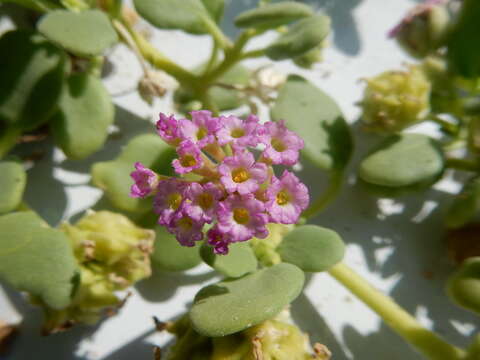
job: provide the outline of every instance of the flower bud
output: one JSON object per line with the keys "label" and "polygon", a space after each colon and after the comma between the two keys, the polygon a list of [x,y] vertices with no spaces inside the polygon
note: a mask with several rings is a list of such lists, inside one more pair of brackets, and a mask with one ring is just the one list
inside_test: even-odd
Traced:
{"label": "flower bud", "polygon": [[149,276],[151,272],[149,256],[153,249],[154,233],[150,230],[138,228],[125,216],[106,211],[90,212],[81,219],[74,225],[63,223],[59,229],[66,233],[70,240],[80,267],[79,283],[73,297],[72,302],[67,308],[62,310],[46,309],[46,322],[44,329],[46,333],[61,331],[76,323],[84,323],[91,324],[97,322],[106,311],[117,308],[123,303],[115,294],[116,291],[123,290],[140,280]]}
{"label": "flower bud", "polygon": [[412,56],[422,58],[436,50],[444,44],[446,33],[449,27],[450,15],[448,10],[443,0],[430,0],[422,4],[418,5],[408,13],[406,17],[394,28],[389,33],[390,37],[394,37],[405,50]]}
{"label": "flower bud", "polygon": [[360,104],[363,109],[363,120],[369,129],[380,132],[389,133],[399,131],[419,121],[423,120],[430,110],[429,102],[430,98],[431,85],[420,67],[411,65],[406,71],[388,71],[369,79],[366,79],[367,84],[364,94],[364,98]]}

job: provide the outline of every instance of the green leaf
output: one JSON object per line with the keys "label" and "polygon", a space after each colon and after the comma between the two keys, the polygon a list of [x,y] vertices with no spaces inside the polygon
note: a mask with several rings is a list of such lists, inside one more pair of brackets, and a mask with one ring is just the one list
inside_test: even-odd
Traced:
{"label": "green leaf", "polygon": [[305,225],[296,228],[292,231],[288,233],[281,243],[277,248],[277,252],[281,255],[282,261],[296,265],[305,272],[321,272],[327,270],[342,260],[345,252],[345,246],[340,236],[334,231],[314,225]]}
{"label": "green leaf", "polygon": [[406,133],[404,134],[390,136],[371,152],[360,164],[359,175],[362,180],[370,184],[391,188],[398,188],[414,186],[426,186],[431,184],[440,177],[444,169],[444,156],[440,146],[437,141],[425,135]]}
{"label": "green leaf", "polygon": [[458,228],[464,226],[473,219],[480,209],[480,177],[472,177],[465,185],[460,194],[456,196],[446,215],[446,225],[450,228]]}
{"label": "green leaf", "polygon": [[229,253],[226,255],[216,255],[211,247],[206,244],[203,244],[200,251],[200,254],[205,263],[206,263],[224,276],[232,278],[237,278],[256,270],[258,264],[257,259],[250,245],[245,243],[234,243],[229,246]]}
{"label": "green leaf", "polygon": [[47,41],[43,36],[23,30],[16,30],[5,33],[0,39],[0,88],[0,121],[4,121],[8,124],[24,130],[33,130],[47,121],[55,110],[56,104],[61,92],[67,58],[65,53]]}
{"label": "green leaf", "polygon": [[157,28],[166,29],[179,29],[194,34],[202,34],[207,32],[205,25],[205,19],[210,17],[210,15],[200,0],[134,0],[134,4],[137,11],[142,17]]}
{"label": "green leaf", "polygon": [[69,77],[59,102],[59,109],[54,115],[51,120],[51,128],[56,142],[70,159],[82,159],[90,155],[102,147],[108,135],[108,127],[113,123],[114,115],[114,108],[110,96],[104,87],[100,79],[84,73],[79,73]]}
{"label": "green leaf", "polygon": [[225,280],[201,289],[197,294],[189,314],[194,329],[202,335],[213,337],[224,336],[240,331],[274,317],[297,297],[301,291],[304,283],[304,273],[294,265],[282,263],[255,272],[238,279]]}
{"label": "green leaf", "polygon": [[49,228],[34,212],[17,212],[0,217],[0,278],[19,290],[24,291],[39,297],[50,307],[56,309],[62,309],[69,305],[73,294],[75,280],[78,276],[77,264],[69,240],[63,232]]}
{"label": "green leaf", "polygon": [[57,10],[48,13],[41,19],[37,26],[40,33],[41,33],[53,42],[58,44],[70,52],[78,56],[90,57],[102,54],[104,50],[117,42],[118,38],[116,33],[107,16],[101,10],[87,10],[80,12],[74,12],[66,10]]}
{"label": "green leaf", "polygon": [[122,210],[139,213],[148,211],[152,209],[152,199],[146,199],[132,198],[130,195],[130,188],[133,183],[130,174],[134,169],[134,163],[138,161],[160,174],[167,175],[172,173],[171,162],[176,155],[174,149],[168,145],[156,134],[146,134],[137,136],[129,142],[117,159],[111,161],[95,163],[92,168],[92,180],[94,185],[104,190],[107,198],[114,206]]}
{"label": "green leaf", "polygon": [[463,360],[476,360],[480,359],[480,334],[476,334],[472,342],[468,347],[466,356]]}
{"label": "green leaf", "polygon": [[480,257],[476,257],[465,260],[461,267],[454,275],[449,278],[447,285],[447,291],[452,300],[459,306],[474,312],[480,315]]}
{"label": "green leaf", "polygon": [[285,25],[302,18],[312,16],[314,12],[310,6],[296,2],[290,1],[283,1],[283,2],[268,4],[264,6],[245,11],[236,17],[234,21],[236,26],[242,28],[247,28],[270,29]]}
{"label": "green leaf", "polygon": [[284,120],[289,129],[297,133],[306,142],[302,153],[317,166],[326,170],[342,170],[349,161],[353,148],[353,142],[348,125],[345,121],[340,109],[333,99],[302,77],[295,75],[290,75],[279,93],[270,115],[275,121]]}
{"label": "green leaf", "polygon": [[22,200],[26,182],[26,173],[22,165],[13,161],[0,161],[0,203],[0,214],[2,214],[13,211],[18,208]]}
{"label": "green leaf", "polygon": [[225,5],[225,0],[202,0],[202,2],[204,6],[207,10],[214,21],[218,24],[220,23],[223,17]]}
{"label": "green leaf", "polygon": [[454,26],[448,41],[448,51],[447,56],[449,61],[450,67],[464,77],[473,79],[480,76],[480,49],[477,45],[480,32],[480,23],[478,20],[480,17],[480,2],[477,0],[464,0],[462,3],[462,8],[457,22]]}
{"label": "green leaf", "polygon": [[315,15],[301,20],[290,27],[286,33],[282,35],[266,48],[265,53],[271,60],[281,60],[294,58],[306,53],[321,44],[328,34],[330,30],[330,18],[324,15]]}
{"label": "green leaf", "polygon": [[194,267],[201,263],[201,258],[199,252],[200,246],[190,247],[182,246],[175,237],[175,236],[169,233],[164,226],[158,226],[155,227],[156,237],[154,251],[151,257],[154,266],[163,271],[175,272],[178,271],[184,271]]}

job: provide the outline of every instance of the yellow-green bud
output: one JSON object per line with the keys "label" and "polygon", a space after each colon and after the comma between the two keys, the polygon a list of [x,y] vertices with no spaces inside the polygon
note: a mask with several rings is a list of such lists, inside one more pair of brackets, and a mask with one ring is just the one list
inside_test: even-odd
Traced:
{"label": "yellow-green bud", "polygon": [[264,239],[255,238],[251,239],[250,244],[254,251],[255,255],[262,265],[267,266],[271,266],[280,263],[281,261],[280,255],[276,251],[276,249],[281,242],[284,236],[289,232],[293,230],[294,226],[281,224],[269,223],[271,224],[267,224],[267,228],[270,234]]}
{"label": "yellow-green bud", "polygon": [[69,237],[80,267],[80,280],[71,303],[67,308],[60,311],[46,308],[46,317],[45,332],[52,332],[59,331],[76,323],[96,323],[104,313],[121,305],[122,300],[115,295],[116,291],[123,290],[151,274],[150,261],[150,254],[153,248],[154,231],[139,228],[123,215],[105,211],[95,212],[91,211],[74,225],[65,223],[60,226],[60,230],[64,231]]}
{"label": "yellow-green bud", "polygon": [[364,92],[364,98],[361,103],[363,110],[363,120],[367,127],[372,130],[386,133],[399,131],[419,121],[423,120],[429,112],[430,108],[429,102],[430,98],[431,84],[419,66],[408,66],[407,71],[388,71],[369,79],[366,79],[367,86]]}
{"label": "yellow-green bud", "polygon": [[399,44],[412,56],[422,58],[433,52],[444,44],[450,20],[450,14],[443,0],[430,0],[425,3],[418,5],[408,13],[401,23],[390,32],[390,36],[396,38]]}

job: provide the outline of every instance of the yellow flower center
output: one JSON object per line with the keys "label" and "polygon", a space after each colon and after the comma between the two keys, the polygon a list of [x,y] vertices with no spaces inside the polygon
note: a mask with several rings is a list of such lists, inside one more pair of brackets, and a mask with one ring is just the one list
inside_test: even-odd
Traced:
{"label": "yellow flower center", "polygon": [[212,207],[213,203],[213,198],[211,194],[209,193],[203,193],[199,195],[197,199],[198,203],[203,210],[208,209]]}
{"label": "yellow flower center", "polygon": [[243,225],[248,223],[250,219],[250,215],[247,209],[243,208],[235,208],[233,212],[233,217],[236,222]]}
{"label": "yellow flower center", "polygon": [[276,201],[278,205],[284,205],[288,203],[290,199],[290,197],[288,193],[286,191],[282,190],[283,191],[278,192],[276,196]]}
{"label": "yellow flower center", "polygon": [[189,230],[191,229],[193,225],[193,221],[188,217],[183,217],[178,221],[177,225],[184,230]]}
{"label": "yellow flower center", "polygon": [[176,192],[177,193],[173,193],[168,196],[167,201],[168,205],[174,210],[176,210],[178,209],[180,205],[182,200],[182,196],[180,193]]}
{"label": "yellow flower center", "polygon": [[274,149],[278,152],[282,152],[286,150],[287,148],[283,142],[283,141],[277,138],[273,138],[271,141],[271,144]]}
{"label": "yellow flower center", "polygon": [[241,183],[247,181],[250,177],[250,175],[246,169],[242,168],[238,168],[232,171],[232,177],[233,181],[237,183]]}
{"label": "yellow flower center", "polygon": [[192,155],[184,155],[180,160],[181,165],[184,167],[191,167],[195,166],[197,162],[196,161],[195,157]]}
{"label": "yellow flower center", "polygon": [[239,138],[245,135],[245,133],[244,129],[240,128],[238,128],[234,129],[231,133],[231,136],[234,138]]}
{"label": "yellow flower center", "polygon": [[204,127],[200,127],[197,132],[197,139],[200,140],[204,138],[208,133],[207,129]]}

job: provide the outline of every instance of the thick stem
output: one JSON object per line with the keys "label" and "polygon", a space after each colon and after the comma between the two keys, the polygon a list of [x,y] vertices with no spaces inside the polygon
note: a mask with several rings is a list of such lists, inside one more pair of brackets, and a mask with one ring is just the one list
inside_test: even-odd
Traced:
{"label": "thick stem", "polygon": [[303,212],[302,217],[306,219],[313,217],[326,208],[336,197],[342,186],[343,182],[343,171],[336,171],[331,173],[329,179],[329,183],[328,187],[324,193],[320,196]]}
{"label": "thick stem", "polygon": [[457,158],[453,158],[451,157],[446,159],[446,167],[451,168],[456,170],[460,170],[472,172],[476,172],[480,171],[480,164],[476,161],[465,159]]}
{"label": "thick stem", "polygon": [[226,49],[232,47],[231,41],[226,37],[222,31],[214,21],[208,16],[203,16],[202,18],[203,24],[214,40],[221,48]]}
{"label": "thick stem", "polygon": [[329,270],[330,274],[380,316],[385,323],[428,358],[434,360],[460,360],[465,355],[464,351],[448,343],[435,333],[425,328],[412,316],[403,309],[389,297],[377,290],[345,264],[339,263]]}

